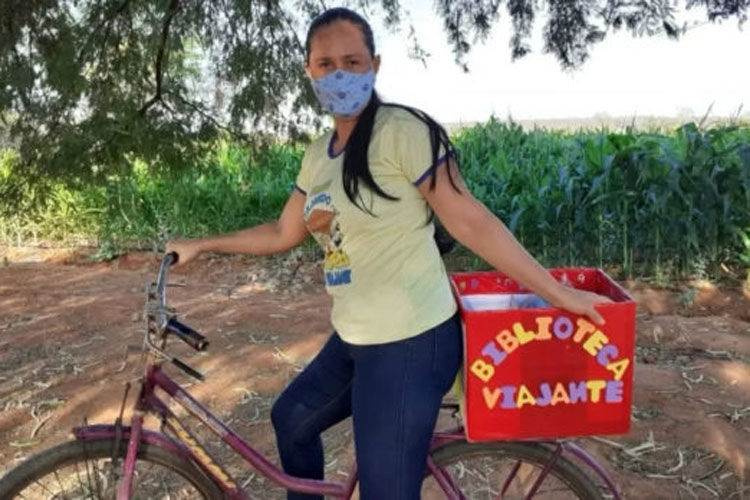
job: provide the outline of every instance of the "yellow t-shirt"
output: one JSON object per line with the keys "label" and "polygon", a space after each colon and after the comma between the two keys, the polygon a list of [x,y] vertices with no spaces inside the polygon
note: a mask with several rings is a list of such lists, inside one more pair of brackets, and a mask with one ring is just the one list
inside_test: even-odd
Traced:
{"label": "yellow t-shirt", "polygon": [[343,340],[353,344],[379,344],[410,338],[438,325],[452,316],[457,310],[443,262],[433,238],[434,226],[428,222],[428,204],[416,186],[427,181],[434,168],[427,125],[407,111],[396,107],[382,106],[377,111],[368,153],[369,168],[376,183],[386,193],[399,199],[394,201],[379,197],[360,181],[359,190],[363,203],[375,216],[364,211],[349,201],[344,190],[342,176],[344,152],[334,156],[332,149],[333,130],[311,143],[305,153],[296,186],[306,197],[304,216],[306,226],[325,251],[324,269],[327,292],[333,296],[332,324]]}

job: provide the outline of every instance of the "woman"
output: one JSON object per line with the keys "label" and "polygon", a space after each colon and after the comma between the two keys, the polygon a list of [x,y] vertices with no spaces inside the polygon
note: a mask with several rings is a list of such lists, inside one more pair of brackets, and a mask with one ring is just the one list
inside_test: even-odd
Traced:
{"label": "woman", "polygon": [[[608,299],[559,285],[517,242],[505,226],[468,192],[457,169],[455,151],[444,129],[424,113],[402,106],[382,103],[372,87],[381,62],[375,51],[372,32],[366,20],[350,10],[339,8],[326,11],[314,20],[307,35],[305,71],[323,108],[333,114],[335,128],[312,143],[306,151],[295,189],[277,221],[220,237],[170,242],[166,250],[178,252],[181,265],[206,251],[262,255],[287,251],[312,234],[325,250],[324,272],[327,290],[333,297],[332,321],[335,331],[317,356],[278,398],[271,414],[284,471],[302,477],[323,479],[324,463],[321,432],[352,414],[361,499],[418,499],[430,441],[442,397],[452,384],[462,359],[461,326],[443,262],[434,239],[433,210],[450,234],[468,248],[554,305],[588,316],[601,325],[602,319],[593,306]],[[290,499],[315,497],[289,492]]]}

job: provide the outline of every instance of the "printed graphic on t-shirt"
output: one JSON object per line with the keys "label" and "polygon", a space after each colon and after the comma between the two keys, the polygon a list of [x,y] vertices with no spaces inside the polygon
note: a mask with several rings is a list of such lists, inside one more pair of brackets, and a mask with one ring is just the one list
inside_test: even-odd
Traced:
{"label": "printed graphic on t-shirt", "polygon": [[349,256],[342,249],[343,236],[338,218],[339,214],[332,201],[330,194],[324,191],[314,194],[309,197],[305,207],[305,222],[310,232],[316,240],[323,248],[325,252],[324,271],[326,284],[330,287],[351,284],[351,269]]}

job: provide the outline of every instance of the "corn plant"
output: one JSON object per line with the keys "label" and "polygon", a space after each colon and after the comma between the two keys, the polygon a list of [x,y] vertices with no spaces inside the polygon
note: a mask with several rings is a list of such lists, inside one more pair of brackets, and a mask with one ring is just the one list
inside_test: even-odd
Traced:
{"label": "corn plant", "polygon": [[[453,139],[459,151],[462,172],[473,194],[509,226],[520,241],[546,266],[587,265],[603,266],[622,276],[652,276],[659,279],[695,275],[718,276],[721,264],[750,268],[750,127],[737,125],[705,129],[691,122],[673,130],[634,131],[584,130],[573,132],[530,130],[492,118],[488,123],[460,131]],[[0,193],[14,188],[23,192],[22,208],[0,207],[0,241],[11,244],[38,238],[74,241],[90,240],[107,247],[107,256],[124,247],[160,248],[167,239],[180,236],[200,236],[234,230],[272,219],[279,214],[293,186],[303,152],[303,146],[278,145],[252,151],[225,138],[204,149],[208,152],[181,172],[166,172],[133,157],[128,170],[93,186],[45,180],[30,182],[18,173],[12,151],[0,155]],[[467,259],[469,267],[483,265],[476,259]]]}

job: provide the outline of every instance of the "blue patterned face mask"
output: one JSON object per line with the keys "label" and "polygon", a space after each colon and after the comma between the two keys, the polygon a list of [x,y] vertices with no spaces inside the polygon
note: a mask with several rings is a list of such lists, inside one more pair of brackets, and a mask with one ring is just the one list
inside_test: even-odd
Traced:
{"label": "blue patterned face mask", "polygon": [[367,73],[354,73],[342,70],[337,70],[321,78],[315,79],[311,78],[312,87],[323,109],[336,115],[351,116],[358,114],[367,104],[372,94],[375,77],[374,69],[370,69]]}

